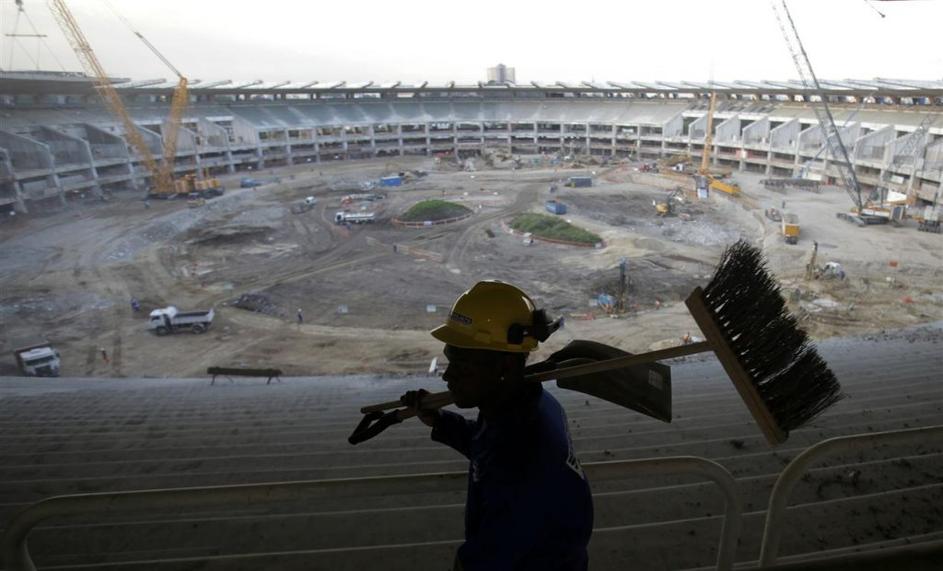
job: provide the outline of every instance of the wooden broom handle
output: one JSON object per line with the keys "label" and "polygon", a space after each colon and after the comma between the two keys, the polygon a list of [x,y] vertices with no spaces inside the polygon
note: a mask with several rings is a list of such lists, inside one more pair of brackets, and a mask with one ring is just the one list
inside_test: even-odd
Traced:
{"label": "wooden broom handle", "polygon": [[[535,382],[543,382],[549,380],[567,378],[606,371],[704,352],[713,351],[711,343],[705,341],[691,344],[677,346],[636,355],[627,355],[621,357],[527,375],[524,381]],[[437,409],[453,403],[454,399],[449,391],[427,394],[423,400],[424,408]],[[399,399],[361,408],[361,413],[366,414],[373,412],[398,408],[404,405]],[[400,410],[399,415],[402,420],[415,415],[407,410]]]}

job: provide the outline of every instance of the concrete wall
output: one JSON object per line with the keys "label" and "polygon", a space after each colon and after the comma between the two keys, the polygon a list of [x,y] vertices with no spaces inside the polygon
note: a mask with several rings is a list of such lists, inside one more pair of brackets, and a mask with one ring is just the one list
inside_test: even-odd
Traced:
{"label": "concrete wall", "polygon": [[[192,105],[179,136],[175,172],[222,173],[304,162],[408,154],[478,154],[486,148],[503,148],[520,154],[561,152],[650,159],[671,154],[690,154],[696,161],[703,145],[707,109],[703,102],[538,102],[432,102],[410,101],[320,102],[298,101]],[[149,175],[112,120],[104,111],[90,108],[75,111],[81,122],[70,124],[62,114],[34,112],[21,117],[14,112],[11,122],[17,129],[0,132],[0,143],[20,195],[44,196],[49,189],[75,188],[82,175],[108,185],[130,180],[142,189]],[[816,123],[811,109],[800,106],[779,107],[766,101],[761,109],[742,102],[725,102],[715,116],[715,161],[738,168],[780,176],[821,176],[831,162],[822,129]],[[847,116],[839,132],[866,180],[877,175],[903,188],[939,185],[939,171],[924,168],[917,185],[909,181],[913,161],[894,165],[893,158],[906,145],[906,129],[915,127],[913,116],[869,113],[866,127]],[[156,127],[166,115],[166,108],[152,107],[131,110],[137,120]],[[162,139],[158,131],[139,128],[155,158],[161,157]],[[926,152],[939,154],[940,145],[933,141]],[[930,136],[943,138],[943,128],[936,128]]]}

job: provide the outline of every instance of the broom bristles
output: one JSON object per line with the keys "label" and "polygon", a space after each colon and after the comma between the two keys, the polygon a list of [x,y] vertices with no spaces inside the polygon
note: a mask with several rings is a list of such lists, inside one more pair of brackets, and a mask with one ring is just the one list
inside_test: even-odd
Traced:
{"label": "broom bristles", "polygon": [[798,323],[795,317],[789,313],[777,282],[768,271],[761,251],[741,240],[726,249],[714,276],[704,289],[704,299],[740,363],[779,427],[786,432],[799,427],[811,420],[843,397],[838,381]]}

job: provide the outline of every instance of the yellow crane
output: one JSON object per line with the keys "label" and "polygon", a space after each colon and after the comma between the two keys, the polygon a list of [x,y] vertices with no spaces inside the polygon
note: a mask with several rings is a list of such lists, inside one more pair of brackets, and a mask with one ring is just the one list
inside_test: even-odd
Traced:
{"label": "yellow crane", "polygon": [[49,7],[87,74],[94,79],[97,90],[107,106],[122,124],[127,140],[138,154],[153,178],[154,186],[152,193],[159,196],[170,196],[181,191],[175,187],[173,173],[178,134],[183,114],[188,102],[188,81],[151,43],[138,32],[131,30],[180,78],[173,94],[167,128],[164,133],[163,164],[159,165],[126,108],[124,104],[73,15],[63,0],[48,0]]}
{"label": "yellow crane", "polygon": [[713,148],[713,131],[714,113],[716,105],[716,92],[711,92],[710,100],[707,117],[707,121],[704,144],[701,163],[698,172],[696,187],[704,189],[710,188],[710,189],[726,193],[733,196],[738,196],[741,191],[739,186],[716,179],[710,172],[710,159]]}
{"label": "yellow crane", "polygon": [[708,176],[709,172],[710,154],[711,156],[713,141],[713,121],[716,102],[716,92],[711,92],[708,111],[704,145],[700,167],[698,173],[703,176]]}

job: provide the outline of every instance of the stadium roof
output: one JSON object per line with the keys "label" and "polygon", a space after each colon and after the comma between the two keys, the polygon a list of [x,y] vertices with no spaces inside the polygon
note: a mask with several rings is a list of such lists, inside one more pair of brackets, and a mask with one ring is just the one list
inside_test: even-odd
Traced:
{"label": "stadium roof", "polygon": [[[462,92],[509,92],[522,95],[540,93],[565,95],[652,94],[671,96],[686,95],[701,95],[712,92],[746,95],[809,95],[816,92],[797,80],[778,80],[715,82],[673,81],[611,81],[555,82],[533,81],[526,83],[487,84],[482,82],[459,84],[453,81],[438,83],[429,82],[407,83],[397,81],[378,83],[370,81],[351,82],[339,81],[305,80],[300,81],[224,80],[205,81],[193,80],[190,87],[192,93],[273,95],[335,93],[379,93],[400,94],[422,92],[444,94]],[[876,96],[940,98],[943,94],[943,80],[919,80],[876,78],[870,80],[852,79],[834,80],[825,78],[819,82],[825,94],[839,96]],[[82,73],[0,71],[0,94],[80,94],[94,92],[94,82]],[[175,82],[162,79],[149,79],[134,81],[124,78],[113,78],[114,86],[125,93],[164,94],[174,88]]]}

